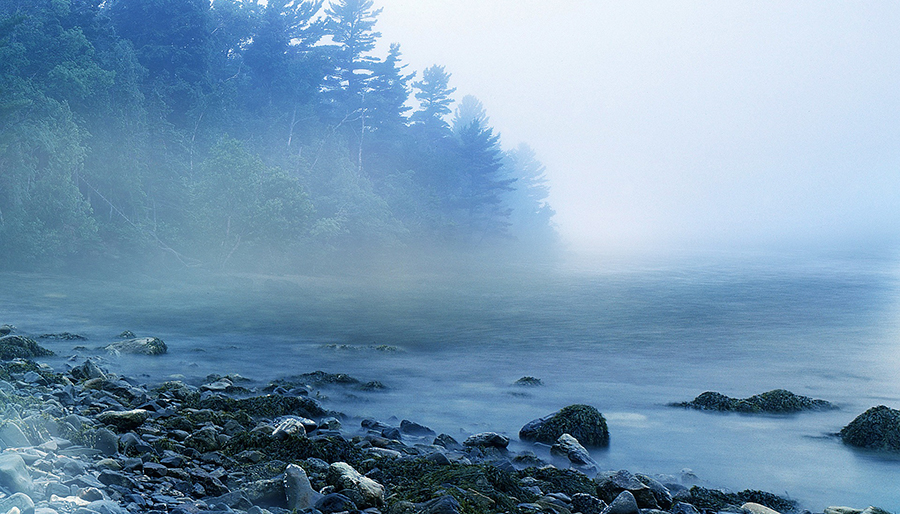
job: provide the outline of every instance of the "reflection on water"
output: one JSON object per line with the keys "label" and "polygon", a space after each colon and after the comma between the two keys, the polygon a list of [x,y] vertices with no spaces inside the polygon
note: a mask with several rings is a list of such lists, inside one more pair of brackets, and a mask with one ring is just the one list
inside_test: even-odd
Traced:
{"label": "reflection on water", "polygon": [[[361,416],[409,418],[456,437],[483,430],[498,430],[514,437],[525,422],[576,402],[597,406],[609,419],[611,447],[592,456],[605,468],[676,474],[689,467],[709,485],[738,489],[759,488],[797,498],[814,511],[835,504],[900,509],[895,487],[900,461],[845,448],[832,434],[869,407],[882,404],[900,408],[900,379],[894,370],[898,360],[896,275],[883,263],[843,261],[687,264],[656,266],[563,267],[532,273],[436,275],[418,274],[344,278],[213,277],[165,282],[139,276],[113,282],[32,275],[4,274],[0,303],[3,320],[28,333],[74,331],[90,338],[81,350],[66,341],[45,342],[61,356],[49,362],[61,367],[71,354],[88,355],[125,329],[165,339],[171,353],[158,358],[105,357],[112,369],[151,382],[178,375],[197,382],[208,373],[239,373],[259,382],[320,369],[383,382],[390,389],[371,393],[328,391],[330,408]],[[774,417],[711,414],[666,407],[668,402],[688,400],[709,389],[744,398],[776,387],[836,402],[841,411]],[[545,386],[525,388],[511,385],[521,376],[539,376]]]}

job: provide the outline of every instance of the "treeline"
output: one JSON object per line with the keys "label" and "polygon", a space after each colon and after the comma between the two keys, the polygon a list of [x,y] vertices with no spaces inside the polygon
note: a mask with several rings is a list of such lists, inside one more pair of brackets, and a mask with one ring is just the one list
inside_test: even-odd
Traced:
{"label": "treeline", "polygon": [[474,248],[493,243],[543,248],[555,242],[544,169],[526,145],[504,152],[479,100],[466,95],[455,106],[449,72],[437,65],[417,73],[405,70],[399,45],[391,45],[387,55],[375,56],[377,10],[371,0],[268,0],[123,0],[0,0],[0,268],[66,264],[74,259],[166,259],[184,266],[229,267],[264,262],[290,264],[303,257],[394,247],[439,246]]}

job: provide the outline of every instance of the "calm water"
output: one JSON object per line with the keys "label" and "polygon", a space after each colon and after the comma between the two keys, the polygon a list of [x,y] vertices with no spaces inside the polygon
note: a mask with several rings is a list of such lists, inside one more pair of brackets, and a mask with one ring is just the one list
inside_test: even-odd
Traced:
{"label": "calm water", "polygon": [[[515,437],[523,423],[573,403],[593,404],[609,419],[611,448],[592,453],[602,468],[676,474],[689,467],[709,486],[762,489],[792,497],[814,512],[830,505],[877,506],[900,512],[900,460],[854,451],[830,436],[867,408],[881,404],[900,409],[900,296],[898,264],[874,259],[776,259],[759,257],[740,259],[684,259],[662,265],[593,261],[560,263],[530,272],[397,273],[349,278],[218,277],[207,283],[192,279],[162,282],[138,275],[114,281],[64,279],[40,275],[4,274],[0,299],[0,322],[13,323],[23,333],[74,331],[89,337],[89,349],[109,342],[122,330],[164,338],[171,352],[159,358],[106,358],[110,369],[154,383],[177,375],[196,382],[209,373],[239,373],[258,382],[320,369],[383,382],[390,390],[372,393],[331,391],[325,406],[354,415],[414,420],[459,438],[489,429]],[[708,389],[742,397],[780,387],[840,404],[841,411],[787,416],[718,415],[665,407],[668,402],[687,400]],[[62,368],[68,355],[92,355],[68,342],[46,342],[62,356],[48,362]],[[524,375],[540,377],[546,386],[524,389],[510,384]],[[385,344],[401,350],[386,353],[368,347]]]}

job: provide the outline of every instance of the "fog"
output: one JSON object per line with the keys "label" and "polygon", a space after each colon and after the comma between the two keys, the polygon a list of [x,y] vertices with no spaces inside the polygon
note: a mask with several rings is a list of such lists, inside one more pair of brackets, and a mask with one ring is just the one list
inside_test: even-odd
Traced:
{"label": "fog", "polygon": [[458,95],[473,94],[483,102],[506,148],[527,141],[547,167],[558,228],[571,246],[630,249],[843,246],[890,246],[898,239],[896,192],[900,186],[900,126],[896,123],[900,109],[900,33],[900,6],[894,3],[790,2],[603,2],[580,0],[553,3],[515,0],[404,1],[386,0],[376,28],[382,33],[381,45],[399,41],[409,72],[437,63],[446,66]]}

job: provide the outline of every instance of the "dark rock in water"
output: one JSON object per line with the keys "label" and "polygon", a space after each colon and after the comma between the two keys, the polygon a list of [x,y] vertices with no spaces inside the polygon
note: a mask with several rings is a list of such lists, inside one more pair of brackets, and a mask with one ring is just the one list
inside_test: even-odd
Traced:
{"label": "dark rock in water", "polygon": [[199,401],[200,408],[229,412],[243,412],[254,417],[263,417],[273,419],[277,417],[288,415],[297,415],[309,418],[323,416],[329,414],[319,404],[316,400],[304,397],[273,395],[268,395],[239,399],[235,399],[219,395],[213,395]]}
{"label": "dark rock in water", "polygon": [[604,512],[607,514],[640,514],[640,509],[636,500],[630,491],[625,490],[621,493],[612,501]]}
{"label": "dark rock in water", "polygon": [[315,371],[310,373],[306,373],[296,377],[313,385],[356,385],[361,384],[359,380],[346,374],[340,373],[337,374],[327,373],[323,371]]}
{"label": "dark rock in water", "polygon": [[483,432],[469,437],[464,441],[463,445],[473,447],[491,447],[504,449],[508,446],[510,441],[508,437],[502,435],[494,432]]}
{"label": "dark rock in water", "polygon": [[133,332],[129,330],[126,330],[117,335],[117,338],[122,339],[132,339],[136,338],[136,336]]}
{"label": "dark rock in water", "polygon": [[122,353],[127,354],[160,355],[167,353],[167,345],[160,339],[152,337],[139,338],[129,339],[109,344],[103,348],[108,352],[118,354]]}
{"label": "dark rock in water", "polygon": [[736,493],[731,493],[695,486],[689,490],[690,498],[686,501],[701,511],[707,510],[720,511],[726,508],[738,508],[742,505],[749,502],[756,503],[783,513],[796,511],[798,502],[766,492],[753,490],[746,490]]}
{"label": "dark rock in water", "polygon": [[38,339],[60,340],[63,341],[83,341],[87,340],[87,337],[77,334],[66,332],[60,333],[48,333],[37,336]]}
{"label": "dark rock in water", "polygon": [[461,507],[458,501],[453,496],[445,495],[416,505],[416,512],[422,514],[459,514]]}
{"label": "dark rock in water", "polygon": [[417,436],[434,436],[436,432],[425,426],[405,419],[400,422],[400,431],[406,434]]}
{"label": "dark rock in water", "polygon": [[2,324],[4,325],[0,325],[0,336],[5,336],[10,334],[14,329],[14,327],[8,324]]}
{"label": "dark rock in water", "polygon": [[605,502],[592,495],[584,493],[577,493],[572,496],[572,512],[580,512],[583,514],[600,514],[606,509],[607,505]]}
{"label": "dark rock in water", "polygon": [[17,335],[7,335],[0,338],[0,360],[10,360],[18,358],[31,358],[49,356],[55,355],[52,351],[42,347],[35,341],[29,338]]}
{"label": "dark rock in water", "polygon": [[[637,503],[640,508],[651,509],[660,509],[661,506],[654,491],[637,476],[626,470],[620,470],[616,472],[602,473],[596,477],[598,497],[608,502],[612,502],[624,492],[629,492]],[[669,494],[667,504],[671,506],[671,498]]]}
{"label": "dark rock in water", "polygon": [[839,434],[845,444],[861,448],[895,452],[900,451],[900,411],[882,405],[869,409],[855,418],[852,422],[843,428]]}
{"label": "dark rock in water", "polygon": [[564,408],[557,412],[527,423],[518,433],[521,440],[555,444],[561,435],[567,433],[574,437],[582,444],[589,447],[604,447],[609,445],[609,433],[605,419],[596,408],[586,405],[576,404]]}
{"label": "dark rock in water", "polygon": [[540,378],[533,377],[529,376],[525,376],[517,380],[513,385],[520,386],[527,386],[531,387],[542,386],[544,385]]}
{"label": "dark rock in water", "polygon": [[691,401],[671,404],[671,406],[725,412],[758,413],[772,413],[776,414],[809,411],[833,410],[838,408],[829,401],[798,395],[783,389],[777,389],[742,399],[732,398],[717,392],[704,392]]}
{"label": "dark rock in water", "polygon": [[74,368],[70,371],[71,377],[78,381],[90,380],[95,378],[106,379],[107,377],[106,373],[90,359],[87,359],[82,365]]}
{"label": "dark rock in water", "polygon": [[434,445],[442,446],[447,449],[457,449],[461,447],[460,443],[450,435],[442,433],[443,434],[438,435],[433,442]]}

